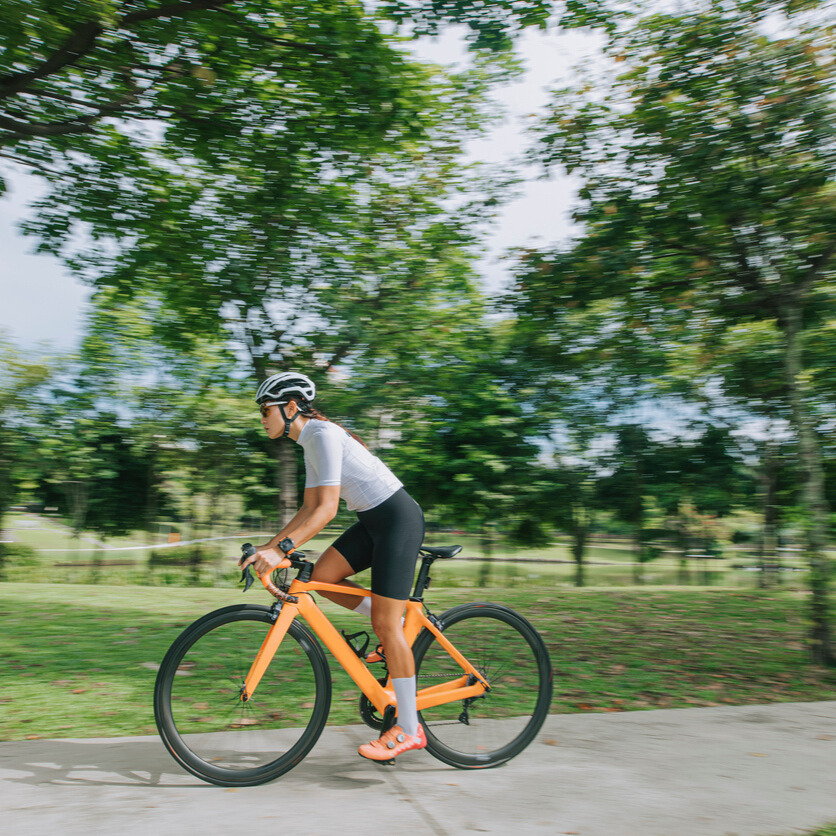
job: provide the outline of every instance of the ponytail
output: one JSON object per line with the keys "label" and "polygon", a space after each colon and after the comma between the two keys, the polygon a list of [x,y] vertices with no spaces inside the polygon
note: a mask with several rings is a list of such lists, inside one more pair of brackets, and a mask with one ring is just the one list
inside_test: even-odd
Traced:
{"label": "ponytail", "polygon": [[358,442],[367,449],[369,449],[367,444],[357,435],[351,431],[333,421],[309,403],[301,399],[293,398],[297,403],[301,412],[304,416],[327,422],[332,423],[344,430],[349,436]]}

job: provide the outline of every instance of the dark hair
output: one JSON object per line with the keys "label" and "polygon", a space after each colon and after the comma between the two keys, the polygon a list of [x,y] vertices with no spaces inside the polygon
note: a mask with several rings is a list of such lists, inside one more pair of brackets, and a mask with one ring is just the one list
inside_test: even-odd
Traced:
{"label": "dark hair", "polygon": [[319,420],[334,423],[346,432],[351,437],[357,441],[365,448],[369,449],[367,444],[357,435],[336,422],[333,421],[313,406],[302,397],[292,396],[288,399],[296,402],[302,415]]}

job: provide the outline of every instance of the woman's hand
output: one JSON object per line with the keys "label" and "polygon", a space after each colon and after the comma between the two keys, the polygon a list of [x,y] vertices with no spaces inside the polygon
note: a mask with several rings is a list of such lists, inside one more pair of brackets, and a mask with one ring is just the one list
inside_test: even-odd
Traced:
{"label": "woman's hand", "polygon": [[258,549],[255,554],[248,557],[239,563],[242,569],[246,569],[251,564],[260,577],[271,572],[285,559],[286,555],[278,549],[269,546],[265,546]]}

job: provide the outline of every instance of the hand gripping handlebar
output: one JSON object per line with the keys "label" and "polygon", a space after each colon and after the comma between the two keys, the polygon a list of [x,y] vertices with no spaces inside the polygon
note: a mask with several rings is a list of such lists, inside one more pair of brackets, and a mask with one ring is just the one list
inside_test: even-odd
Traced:
{"label": "hand gripping handlebar", "polygon": [[[270,578],[271,572],[269,571],[262,575],[255,573],[269,593],[282,602],[297,603],[299,598],[289,595],[274,585]],[[244,592],[248,591],[254,580],[251,563],[242,571],[241,582],[245,582]],[[249,543],[242,545],[242,560],[256,554],[256,549]],[[290,559],[286,556],[274,569],[288,568],[292,565]]]}

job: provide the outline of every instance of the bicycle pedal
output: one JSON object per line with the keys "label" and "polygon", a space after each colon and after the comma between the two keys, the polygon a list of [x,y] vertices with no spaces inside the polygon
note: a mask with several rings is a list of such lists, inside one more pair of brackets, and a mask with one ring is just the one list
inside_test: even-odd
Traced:
{"label": "bicycle pedal", "polygon": [[392,760],[380,761],[376,760],[372,762],[380,766],[395,766],[396,764],[395,759],[390,759]]}

